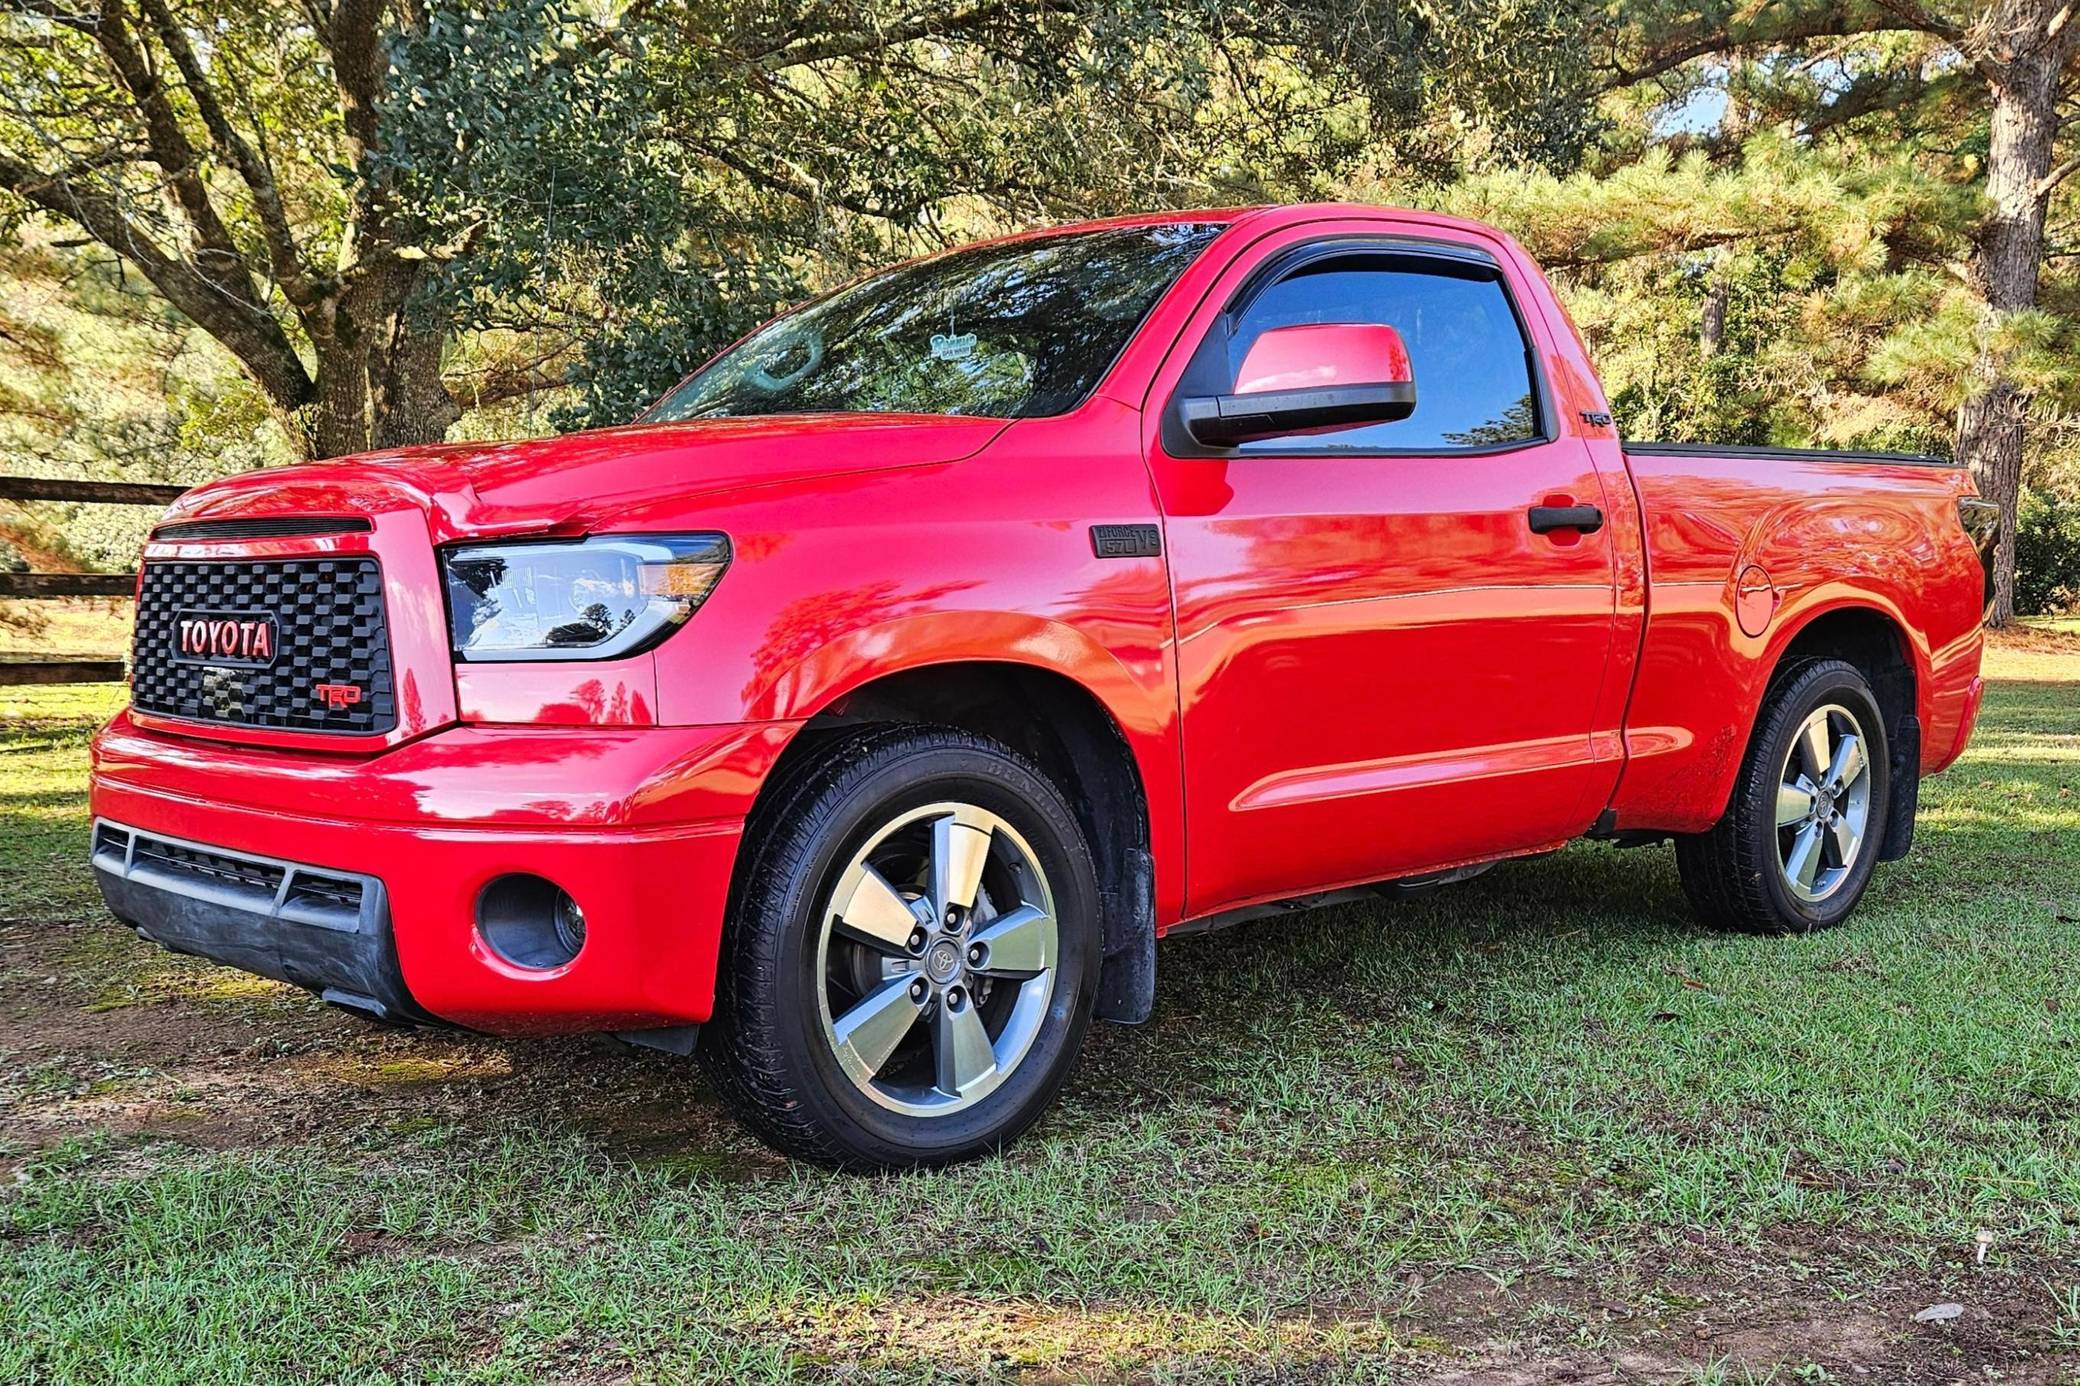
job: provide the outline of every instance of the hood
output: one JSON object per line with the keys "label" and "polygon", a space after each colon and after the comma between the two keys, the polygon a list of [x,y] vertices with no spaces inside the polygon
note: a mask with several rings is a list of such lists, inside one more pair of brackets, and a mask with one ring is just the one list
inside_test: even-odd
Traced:
{"label": "hood", "polygon": [[419,446],[249,473],[198,488],[181,498],[167,517],[185,519],[391,510],[408,501],[425,509],[436,540],[526,532],[583,533],[650,502],[897,467],[946,463],[973,456],[1008,426],[1006,420],[921,415],[831,414],[714,419],[681,423],[641,424],[518,442]]}

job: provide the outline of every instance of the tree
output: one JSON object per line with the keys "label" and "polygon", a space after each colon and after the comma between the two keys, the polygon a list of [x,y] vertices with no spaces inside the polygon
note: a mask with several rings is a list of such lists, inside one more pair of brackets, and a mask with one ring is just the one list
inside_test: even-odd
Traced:
{"label": "tree", "polygon": [[210,7],[170,0],[9,0],[0,23],[0,183],[17,217],[32,210],[65,220],[134,267],[159,294],[228,349],[262,390],[303,452],[322,455],[438,436],[457,412],[439,377],[444,335],[411,322],[406,310],[428,269],[415,218],[371,172],[389,64],[385,47],[394,24],[414,21],[410,0],[339,0]]}
{"label": "tree", "polygon": [[[1613,168],[1558,177],[1525,171],[1476,174],[1442,191],[1441,206],[1509,228],[1546,268],[1593,352],[1625,435],[1753,445],[1823,445],[1941,452],[1950,448],[1957,406],[1970,392],[1977,341],[1973,300],[1955,277],[1978,215],[1978,197],[1894,148],[1811,143],[1771,127],[1735,145],[1676,154],[1658,144]],[[2013,353],[2010,363],[2042,390],[2076,374],[2054,343]]]}
{"label": "tree", "polygon": [[1973,387],[1956,411],[1956,451],[2004,514],[1997,559],[1995,625],[2014,616],[2015,541],[2031,387],[2014,360],[2015,342],[2042,336],[2043,324],[2033,318],[2046,250],[2046,217],[2055,190],[2080,167],[2080,155],[2059,160],[2061,131],[2071,126],[2080,82],[2080,0],[1861,0],[1833,5],[1806,0],[1758,6],[1721,1],[1673,8],[1651,1],[1620,8],[1621,23],[1607,34],[1610,69],[1604,81],[1615,89],[1663,79],[1712,58],[1766,56],[1800,69],[1826,42],[1837,44],[1826,56],[1842,66],[1841,43],[1879,44],[1888,36],[1915,36],[1931,41],[1936,51],[1896,48],[1808,112],[1807,134],[1818,135],[1868,116],[1918,107],[1955,128],[1960,113],[1946,99],[1960,87],[1975,86],[1978,97],[1967,109],[1968,142],[1983,150],[1983,215],[1973,232],[1967,275],[1980,310]]}
{"label": "tree", "polygon": [[1530,0],[1483,0],[1470,4],[1167,0],[838,0],[753,7],[661,0],[624,25],[614,67],[574,119],[552,95],[580,81],[579,69],[527,61],[453,63],[460,48],[434,34],[401,46],[398,63],[428,99],[400,115],[395,145],[416,205],[476,251],[445,270],[440,290],[473,327],[525,326],[561,352],[543,366],[582,390],[565,423],[615,422],[776,305],[874,264],[997,230],[1126,210],[1342,195],[1352,168],[1382,161],[1419,180],[1451,177],[1475,133],[1510,145],[1523,160],[1569,163],[1592,131],[1587,80],[1569,80],[1572,33]]}
{"label": "tree", "polygon": [[[812,0],[746,6],[693,0],[522,0],[479,7],[454,0],[0,0],[0,221],[55,217],[114,254],[237,358],[306,456],[441,438],[462,407],[577,380],[586,400],[572,421],[615,419],[720,340],[838,266],[943,240],[951,232],[1100,206],[1201,201],[1229,190],[1312,187],[1383,139],[1412,167],[1447,170],[1468,127],[1483,122],[1536,155],[1580,148],[1582,93],[1556,86],[1550,46],[1566,39],[1529,0],[1341,5],[1315,0],[1128,0]],[[1456,128],[1426,118],[1440,104],[1462,111]],[[469,359],[494,338],[516,350]]]}

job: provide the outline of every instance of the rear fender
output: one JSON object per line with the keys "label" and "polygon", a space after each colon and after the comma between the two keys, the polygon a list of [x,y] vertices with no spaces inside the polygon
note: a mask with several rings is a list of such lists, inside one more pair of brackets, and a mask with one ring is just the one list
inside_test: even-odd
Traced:
{"label": "rear fender", "polygon": [[1844,611],[1872,611],[1894,628],[1915,681],[1913,713],[1925,738],[1926,769],[1940,768],[1927,748],[1949,745],[1976,662],[1977,612],[1959,605],[1977,594],[1958,566],[1971,549],[1960,527],[1944,523],[1950,495],[1875,492],[1844,496],[1788,493],[1743,517],[1733,476],[1667,476],[1646,478],[1653,585],[1641,669],[1626,722],[1628,763],[1613,803],[1619,828],[1687,833],[1706,830],[1723,815],[1771,677],[1790,648],[1815,622]]}
{"label": "rear fender", "polygon": [[[1724,814],[1771,679],[1800,635],[1823,617],[1845,611],[1871,611],[1883,616],[1901,632],[1909,631],[1897,604],[1882,592],[1847,581],[1831,583],[1802,594],[1781,606],[1779,619],[1752,657],[1737,666],[1731,686],[1734,735],[1723,741],[1727,753],[1711,761],[1711,773],[1697,785],[1698,801],[1690,816],[1698,820],[1684,830],[1702,830]],[[1918,710],[1929,683],[1927,649],[1909,634],[1904,648],[1914,668]]]}

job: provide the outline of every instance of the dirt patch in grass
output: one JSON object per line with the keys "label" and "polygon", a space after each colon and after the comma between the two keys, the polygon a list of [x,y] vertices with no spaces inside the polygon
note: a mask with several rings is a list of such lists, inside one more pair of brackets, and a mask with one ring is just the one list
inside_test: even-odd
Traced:
{"label": "dirt patch in grass", "polygon": [[[511,1042],[456,1032],[388,1030],[324,1006],[294,988],[160,952],[109,923],[147,981],[114,990],[140,999],[112,1002],[109,986],[94,991],[17,967],[0,971],[0,1149],[24,1155],[86,1136],[168,1140],[205,1149],[263,1148],[289,1142],[342,1140],[404,1124],[525,1115],[586,1135],[611,1156],[689,1171],[705,1170],[715,1145],[741,1146],[745,1140],[716,1104],[690,1061],[659,1056],[600,1037]],[[788,1166],[762,1152],[749,1163],[775,1173]],[[0,942],[0,959],[20,953]]]}
{"label": "dirt patch in grass", "polygon": [[1996,651],[2048,654],[2080,654],[2080,629],[2019,622],[2011,626],[1988,632],[1989,648]]}
{"label": "dirt patch in grass", "polygon": [[[1977,1267],[1967,1257],[1950,1264],[1874,1278],[1869,1246],[1854,1237],[1789,1227],[1764,1244],[1748,1246],[1700,1237],[1601,1276],[1534,1276],[1512,1282],[1469,1272],[1452,1272],[1422,1286],[1394,1326],[1405,1338],[1446,1358],[1410,1378],[1450,1386],[1540,1386],[1588,1382],[1841,1381],[1857,1379],[1888,1383],[1986,1381],[2071,1386],[2080,1358],[2045,1325],[2046,1283],[2070,1269],[2055,1263]],[[1922,1321],[1917,1316],[1940,1306],[1957,1306],[1957,1316]]]}
{"label": "dirt patch in grass", "polygon": [[[1581,1386],[1585,1383],[1882,1382],[1889,1386],[1970,1381],[2070,1386],[2076,1363],[2042,1328],[2041,1268],[1989,1271],[1958,1267],[1882,1279],[1810,1266],[1787,1279],[1780,1256],[1824,1253],[1825,1244],[1811,1239],[1794,1248],[1689,1244],[1604,1275],[1503,1277],[1446,1268],[1413,1269],[1403,1303],[1323,1302],[1263,1315],[1192,1312],[1103,1300],[1073,1305],[930,1293],[819,1304],[772,1316],[757,1331],[781,1334],[805,1366],[920,1380],[1014,1379],[1027,1383],[1171,1380],[1310,1381],[1381,1380],[1454,1386]],[[1944,1303],[1962,1307],[1953,1319],[1922,1323],[1915,1315]]]}

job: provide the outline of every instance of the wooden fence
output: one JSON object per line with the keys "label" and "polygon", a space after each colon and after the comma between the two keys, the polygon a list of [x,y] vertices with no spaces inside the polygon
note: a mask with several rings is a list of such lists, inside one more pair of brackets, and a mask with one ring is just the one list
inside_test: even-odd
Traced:
{"label": "wooden fence", "polygon": [[[179,486],[59,480],[0,476],[0,500],[37,500],[162,507],[172,502],[185,488]],[[118,682],[126,676],[123,660],[74,655],[22,655],[0,654],[0,686],[35,684]],[[0,598],[129,597],[135,593],[135,570],[125,573],[0,573]]]}

